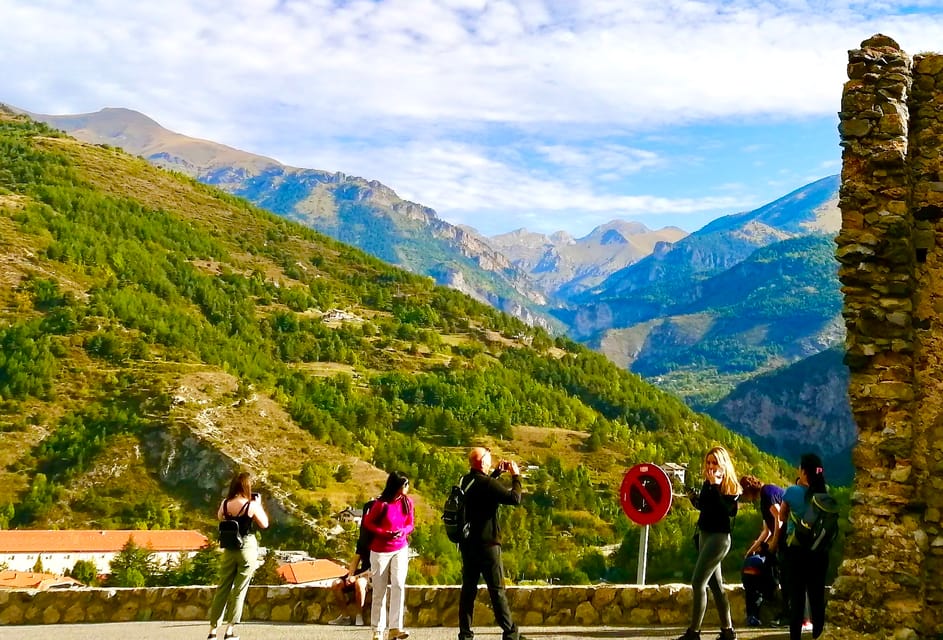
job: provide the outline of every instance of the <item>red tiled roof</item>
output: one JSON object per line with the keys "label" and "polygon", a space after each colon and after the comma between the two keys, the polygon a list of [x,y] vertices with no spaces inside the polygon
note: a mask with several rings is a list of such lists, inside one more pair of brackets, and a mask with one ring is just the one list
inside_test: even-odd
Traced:
{"label": "red tiled roof", "polygon": [[347,568],[324,558],[311,561],[305,561],[286,564],[278,567],[277,572],[287,583],[297,584],[331,579],[347,575]]}
{"label": "red tiled roof", "polygon": [[51,553],[74,552],[119,552],[131,536],[137,546],[146,547],[155,552],[166,552],[189,551],[200,549],[208,544],[207,537],[195,530],[22,530],[0,530],[0,553]]}
{"label": "red tiled roof", "polygon": [[45,573],[28,572],[8,570],[0,571],[0,588],[21,589],[38,589],[43,590],[52,587],[77,586],[84,586],[82,583],[70,577],[66,577]]}

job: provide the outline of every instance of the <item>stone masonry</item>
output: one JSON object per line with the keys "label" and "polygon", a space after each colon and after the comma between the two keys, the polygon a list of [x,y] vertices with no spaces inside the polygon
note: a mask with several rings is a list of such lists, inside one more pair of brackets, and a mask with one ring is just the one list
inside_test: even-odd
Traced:
{"label": "stone masonry", "polygon": [[843,162],[840,204],[844,223],[836,240],[847,330],[847,364],[851,372],[849,395],[860,438],[853,455],[856,471],[850,522],[843,559],[828,608],[827,638],[873,638],[901,640],[943,637],[943,348],[943,240],[943,193],[943,54],[919,54],[912,59],[890,38],[877,34],[849,52],[848,79],[842,96],[840,127]]}
{"label": "stone masonry", "polygon": [[[614,585],[586,586],[508,587],[508,598],[516,622],[523,626],[682,625],[689,620],[691,608],[691,588],[687,585],[670,584],[655,586]],[[86,588],[48,591],[0,590],[0,625],[112,622],[159,620],[205,620],[214,591],[214,587],[167,587],[163,588]],[[243,620],[324,624],[339,614],[329,588],[284,585],[249,587]],[[406,627],[457,626],[460,586],[408,586],[406,592]],[[479,626],[495,625],[486,589],[480,588],[475,609],[475,624]],[[728,587],[733,615],[739,620],[745,616],[744,592],[738,587]],[[715,608],[709,607],[704,629],[719,624]]]}

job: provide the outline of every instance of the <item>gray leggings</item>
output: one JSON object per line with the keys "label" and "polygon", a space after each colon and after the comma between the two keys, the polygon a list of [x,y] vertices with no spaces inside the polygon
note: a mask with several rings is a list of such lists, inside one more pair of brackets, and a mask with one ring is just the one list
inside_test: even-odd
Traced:
{"label": "gray leggings", "polygon": [[729,603],[725,592],[721,565],[731,546],[730,534],[724,533],[708,533],[701,530],[698,557],[691,580],[693,593],[692,614],[690,629],[694,631],[700,631],[707,605],[707,586],[711,589],[717,607],[722,628],[732,628],[732,624]]}

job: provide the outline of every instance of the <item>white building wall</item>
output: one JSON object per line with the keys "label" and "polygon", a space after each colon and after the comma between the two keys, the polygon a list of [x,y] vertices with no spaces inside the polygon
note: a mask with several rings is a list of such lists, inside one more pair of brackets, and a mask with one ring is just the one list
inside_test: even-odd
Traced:
{"label": "white building wall", "polygon": [[[110,573],[110,564],[118,552],[71,552],[67,553],[40,553],[0,554],[0,563],[5,563],[10,570],[27,572],[32,571],[36,564],[37,558],[41,556],[43,571],[50,574],[64,575],[71,571],[77,561],[84,560],[94,563],[99,574]],[[190,557],[194,556],[196,551],[189,552],[155,552],[152,557],[159,565],[165,565],[169,562],[178,562],[181,556]]]}

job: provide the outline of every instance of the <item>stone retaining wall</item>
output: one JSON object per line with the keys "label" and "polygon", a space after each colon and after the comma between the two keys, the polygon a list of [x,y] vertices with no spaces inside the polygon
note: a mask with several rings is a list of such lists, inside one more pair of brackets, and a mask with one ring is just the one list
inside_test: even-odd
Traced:
{"label": "stone retaining wall", "polygon": [[[522,626],[621,625],[683,625],[690,619],[691,589],[685,584],[641,587],[632,585],[520,587],[508,587],[508,598],[516,622]],[[0,625],[111,622],[157,620],[204,620],[214,591],[212,587],[168,587],[164,588],[90,588],[46,591],[0,590]],[[250,586],[243,620],[308,623],[325,623],[339,614],[329,588],[293,586]],[[406,625],[410,627],[456,626],[460,586],[418,586],[406,588]],[[475,625],[493,625],[494,621],[486,590],[481,587],[475,610]],[[745,617],[742,588],[727,587],[735,622]],[[716,608],[709,606],[704,627],[717,626]]]}

